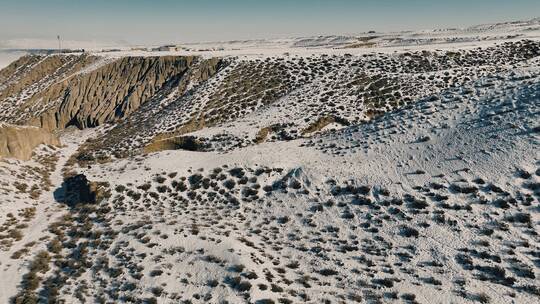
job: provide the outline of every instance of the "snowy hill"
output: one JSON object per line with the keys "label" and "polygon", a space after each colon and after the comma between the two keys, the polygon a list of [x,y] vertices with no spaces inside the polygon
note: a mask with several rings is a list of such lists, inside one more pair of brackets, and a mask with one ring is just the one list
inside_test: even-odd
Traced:
{"label": "snowy hill", "polygon": [[18,143],[35,148],[30,161],[5,158],[0,161],[0,264],[0,300],[18,303],[64,302],[69,303],[394,303],[535,303],[539,301],[540,141],[540,47],[538,19],[459,29],[358,35],[191,44],[181,51],[162,52],[134,50],[25,56],[0,71],[0,124],[26,126],[60,138],[61,145],[38,145],[20,138]]}

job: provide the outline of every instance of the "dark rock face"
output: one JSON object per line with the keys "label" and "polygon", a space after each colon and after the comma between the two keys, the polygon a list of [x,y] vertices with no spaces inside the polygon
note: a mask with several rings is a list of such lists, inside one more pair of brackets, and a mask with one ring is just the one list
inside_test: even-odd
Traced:
{"label": "dark rock face", "polygon": [[62,186],[64,197],[60,200],[69,206],[72,207],[78,204],[96,204],[96,194],[91,184],[88,180],[84,174],[80,174],[75,176],[67,178],[64,182]]}

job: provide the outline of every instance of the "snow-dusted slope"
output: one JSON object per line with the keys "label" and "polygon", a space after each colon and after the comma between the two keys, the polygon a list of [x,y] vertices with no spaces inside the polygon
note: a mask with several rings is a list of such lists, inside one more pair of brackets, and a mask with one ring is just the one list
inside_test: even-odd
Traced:
{"label": "snow-dusted slope", "polygon": [[[518,69],[494,78],[481,79],[469,87],[452,89],[403,109],[383,116],[370,123],[304,140],[261,144],[225,154],[179,151],[163,152],[80,170],[91,179],[109,182],[112,193],[110,199],[95,207],[97,212],[91,218],[64,224],[76,231],[93,231],[90,235],[80,236],[89,246],[84,256],[85,264],[77,267],[81,277],[72,277],[59,287],[60,294],[86,280],[86,294],[68,293],[81,297],[98,297],[124,300],[140,296],[168,303],[183,299],[199,302],[314,302],[392,301],[396,299],[425,303],[461,302],[532,303],[538,300],[537,278],[539,157],[538,153],[539,69]],[[53,268],[53,280],[66,280],[65,274]],[[67,264],[77,248],[63,250]],[[75,209],[75,217],[84,215],[83,210]],[[95,247],[97,231],[102,246]]]}
{"label": "snow-dusted slope", "polygon": [[[403,49],[396,53],[342,54],[326,49],[327,55],[277,56],[273,49],[268,54],[238,58],[230,55],[216,60],[212,73],[199,64],[165,87],[121,120],[109,121],[94,128],[57,130],[64,146],[40,146],[30,161],[1,160],[0,169],[1,270],[0,301],[22,303],[65,301],[69,303],[471,303],[537,303],[540,299],[540,244],[538,239],[540,216],[540,49],[537,40],[516,40],[506,36],[536,25],[534,20],[526,23],[511,23],[448,31],[455,35],[477,35],[483,31],[502,34],[496,44],[484,45],[483,38],[472,39],[478,48],[463,46],[450,50],[439,50],[438,40],[425,43],[426,52]],[[75,73],[82,76],[115,62],[121,54],[103,55]],[[15,69],[0,79],[12,87],[22,72]],[[423,37],[447,35],[427,31]],[[332,43],[341,43],[345,38],[336,36]]]}
{"label": "snow-dusted slope", "polygon": [[228,151],[235,148],[267,141],[285,140],[308,136],[325,129],[338,128],[367,121],[384,113],[453,87],[463,87],[482,77],[494,77],[540,54],[540,43],[525,40],[472,50],[444,51],[402,52],[390,55],[376,53],[362,56],[346,55],[328,55],[301,57],[273,57],[240,59],[227,57],[215,76],[192,87],[187,94],[160,96],[151,100],[101,138],[82,147],[78,158],[87,161],[138,154],[142,151],[155,151],[168,147],[181,136],[196,136],[202,143],[202,150]]}

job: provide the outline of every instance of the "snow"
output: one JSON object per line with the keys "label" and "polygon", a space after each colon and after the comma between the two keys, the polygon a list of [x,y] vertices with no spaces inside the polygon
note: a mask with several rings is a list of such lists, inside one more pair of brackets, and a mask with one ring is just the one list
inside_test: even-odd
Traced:
{"label": "snow", "polygon": [[[349,36],[328,36],[258,40],[230,41],[180,44],[184,49],[180,51],[169,51],[155,52],[135,50],[124,48],[120,51],[106,52],[96,52],[95,54],[106,56],[160,56],[183,55],[199,55],[205,58],[233,56],[248,57],[293,56],[310,56],[320,54],[341,55],[345,54],[360,55],[371,53],[384,53],[389,54],[397,52],[417,51],[438,49],[443,50],[471,49],[478,47],[484,47],[507,41],[514,41],[524,39],[540,39],[540,24],[537,20],[533,20],[514,23],[505,23],[473,27],[462,29],[431,30],[408,32],[386,33],[366,33]],[[364,39],[375,44],[369,47],[350,48],[346,47],[362,41]]]}
{"label": "snow", "polygon": [[[0,250],[0,265],[3,274],[0,278],[0,302],[7,303],[17,292],[19,281],[12,278],[20,277],[28,265],[28,257],[17,259],[12,258],[13,254],[32,242],[36,242],[35,246],[30,247],[32,253],[47,249],[40,239],[51,235],[47,231],[50,224],[63,215],[66,210],[65,206],[57,203],[54,197],[55,187],[49,191],[44,191],[35,201],[12,190],[9,194],[1,193],[2,201],[0,205],[0,221],[5,222],[7,213],[16,214],[23,207],[36,207],[36,216],[28,222],[28,228],[23,230],[23,237],[7,250]],[[60,151],[52,150],[43,145],[37,148],[38,155],[58,154],[58,159],[55,167],[50,174],[51,185],[61,185],[63,181],[62,170],[67,160],[76,150],[80,144],[95,134],[95,130],[76,131],[68,130],[62,134],[62,147]],[[30,181],[21,177],[22,169],[26,166],[39,168],[43,166],[34,158],[26,163],[15,160],[0,160],[0,184],[4,184],[17,182],[26,183]],[[10,175],[5,174],[7,170],[11,171]],[[35,178],[44,178],[39,175]]]}
{"label": "snow", "polygon": [[[427,80],[415,87],[414,102],[374,118],[346,126],[332,121],[317,132],[291,140],[272,140],[217,152],[163,151],[83,166],[71,165],[71,159],[88,139],[105,140],[109,131],[120,124],[85,130],[67,129],[60,134],[63,145],[59,150],[41,146],[32,161],[1,160],[0,165],[0,221],[7,222],[7,214],[20,212],[22,206],[35,206],[36,214],[22,230],[24,236],[0,252],[0,302],[6,302],[20,290],[19,283],[35,253],[46,248],[46,243],[61,236],[74,243],[61,248],[59,261],[72,273],[65,277],[53,262],[43,277],[61,280],[60,295],[68,302],[95,301],[99,296],[115,303],[124,297],[155,298],[158,303],[177,302],[184,298],[197,302],[220,302],[243,303],[286,298],[293,302],[308,301],[321,304],[325,299],[345,302],[376,297],[392,303],[392,293],[403,299],[412,293],[420,303],[476,302],[486,296],[493,303],[538,303],[538,221],[538,185],[540,181],[540,64],[538,57],[507,65],[431,71],[423,76],[440,76],[447,72],[463,73],[472,79],[459,85],[433,88]],[[103,58],[82,71],[86,73],[124,56],[202,55],[231,57],[231,65],[204,84],[189,84],[193,95],[182,103],[181,117],[158,111],[176,102],[174,94],[165,95],[158,108],[140,115],[160,115],[152,130],[164,130],[171,121],[188,118],[208,101],[217,84],[227,80],[228,72],[243,61],[276,56],[282,58],[381,54],[391,55],[419,50],[469,50],[526,38],[539,39],[538,19],[526,22],[485,25],[472,28],[379,34],[373,48],[340,49],[359,36],[339,36],[192,44],[185,47],[212,51],[146,52],[142,51],[92,52]],[[300,101],[308,96],[317,104],[331,76],[344,85],[357,71],[346,65],[293,90],[273,104],[258,107],[242,117],[186,134],[204,138],[224,133],[240,138],[254,138],[259,129],[290,120],[297,122],[298,131],[307,128],[310,113]],[[55,201],[54,192],[62,186],[64,169],[74,169],[92,181],[107,183],[112,195],[89,210],[69,208]],[[39,156],[58,156],[50,173],[51,189],[42,192],[36,201],[16,189],[16,182],[28,182],[34,176],[27,172],[46,167]],[[75,218],[61,235],[48,231],[52,223],[68,213]],[[358,106],[341,92],[332,101],[339,106]],[[37,242],[20,259],[11,258],[29,242]],[[195,188],[197,178],[216,185]],[[490,276],[489,269],[502,268],[503,276]],[[530,216],[521,222],[510,219],[517,214]],[[350,111],[360,115],[365,109],[359,106]],[[180,190],[179,183],[185,183],[188,189]],[[465,265],[468,258],[475,267]]]}
{"label": "snow", "polygon": [[[495,90],[481,88],[484,78],[474,85],[476,92],[470,96],[460,96],[451,91],[442,95],[440,100],[419,102],[408,108],[391,113],[369,124],[346,128],[339,132],[320,135],[321,146],[334,146],[335,151],[345,151],[346,154],[324,153],[317,149],[301,147],[311,139],[266,143],[233,151],[227,154],[174,151],[154,153],[141,160],[122,160],[81,170],[91,179],[105,179],[115,185],[138,185],[164,172],[186,172],[200,168],[205,172],[223,166],[249,168],[263,166],[283,168],[302,181],[303,185],[314,192],[312,185],[322,186],[326,180],[351,181],[358,185],[372,185],[375,189],[384,187],[399,198],[415,192],[415,187],[435,182],[451,185],[460,180],[470,181],[478,177],[504,187],[511,193],[523,191],[522,185],[513,178],[517,167],[534,172],[540,158],[537,134],[524,132],[539,122],[533,113],[537,112],[540,93],[538,68],[514,71],[516,80],[525,75],[534,75],[530,81],[495,79]],[[442,226],[436,226],[422,231],[422,241],[413,242],[417,252],[416,260],[435,259],[451,272],[450,276],[439,277],[445,289],[436,291],[428,285],[419,286],[411,285],[406,277],[397,276],[400,282],[397,287],[400,292],[414,292],[420,302],[463,301],[449,290],[450,279],[463,278],[475,282],[468,286],[468,291],[487,294],[495,303],[508,302],[507,289],[487,282],[480,284],[473,275],[464,271],[452,258],[478,237],[466,228],[467,223],[490,223],[481,215],[491,207],[474,206],[471,215],[454,214],[462,230],[459,234]],[[240,263],[261,276],[268,264],[255,264],[246,257],[257,252],[230,237],[224,237],[218,246],[190,236],[159,241],[158,249],[181,245],[186,251],[199,250],[234,264]],[[208,268],[206,263],[194,262],[189,254],[180,259],[166,257],[164,263],[174,265],[172,271],[196,274],[189,279],[201,283],[211,278],[218,278],[228,275],[217,268]],[[265,218],[303,213],[311,200],[318,196],[310,195],[306,198],[297,195],[275,194],[272,199],[283,202],[270,208],[259,207]],[[336,224],[344,237],[348,233],[357,233],[336,214],[329,212],[322,217],[314,217],[315,223]],[[409,244],[396,234],[396,226],[390,224],[377,233],[398,248]],[[138,282],[144,287],[163,283],[173,287],[175,281],[171,278],[148,279]],[[177,227],[155,223],[154,228],[166,235],[174,235]],[[320,300],[321,292],[339,292],[334,281],[328,286],[309,295]],[[166,212],[163,216],[189,224],[189,214],[181,215]],[[219,287],[212,291],[216,298],[237,301]],[[128,212],[121,217],[125,222],[136,222],[143,214]],[[520,292],[515,297],[516,302],[533,303],[535,298]],[[271,292],[252,291],[251,298],[258,299],[274,296]],[[454,195],[451,202],[464,205],[470,203],[466,197]],[[293,250],[299,261],[314,259],[310,254],[301,254]],[[349,260],[340,255],[334,258],[344,262],[346,268],[355,266]],[[353,149],[350,145],[363,140],[369,141],[360,149]],[[184,290],[184,294],[192,294],[202,290],[195,286]],[[133,238],[124,235],[118,241],[133,244]],[[156,265],[147,259],[143,267],[152,270]],[[274,181],[276,177],[271,176],[258,181],[263,184]],[[504,246],[492,238],[493,246],[502,250]],[[516,240],[525,237],[513,230],[512,235]],[[292,224],[283,233],[294,227],[301,229],[309,228]],[[145,251],[144,246],[134,246],[135,251]],[[540,219],[538,213],[534,213],[533,223]],[[316,265],[323,266],[326,262],[317,260]],[[231,256],[225,249],[233,250],[236,254]],[[289,249],[284,249],[283,256],[289,254]],[[430,274],[421,269],[419,275]],[[430,218],[419,215],[417,220]],[[244,235],[240,230],[235,236]],[[309,234],[307,229],[300,234]],[[414,173],[420,169],[425,173]]]}

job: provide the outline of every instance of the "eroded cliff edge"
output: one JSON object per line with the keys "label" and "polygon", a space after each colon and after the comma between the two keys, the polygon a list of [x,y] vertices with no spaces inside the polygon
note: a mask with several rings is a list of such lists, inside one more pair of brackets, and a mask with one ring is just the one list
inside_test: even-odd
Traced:
{"label": "eroded cliff edge", "polygon": [[215,75],[222,61],[217,58],[207,60],[192,56],[163,56],[110,58],[83,54],[73,55],[25,56],[0,71],[0,123],[6,123],[1,134],[2,156],[28,159],[33,148],[41,143],[56,144],[58,139],[52,133],[70,126],[75,126],[81,129],[117,122],[133,113],[149,100],[184,94],[196,82],[202,82]]}
{"label": "eroded cliff edge", "polygon": [[[151,98],[175,91],[182,93],[187,88],[186,78],[191,77],[207,78],[214,74],[219,64],[219,59],[203,60],[197,57],[189,56],[128,57],[112,59],[84,55],[76,56],[54,55],[41,58],[24,57],[7,68],[11,73],[12,77],[0,77],[0,104],[4,111],[0,116],[0,120],[14,124],[38,126],[46,130],[62,129],[72,125],[81,128],[95,127],[107,122],[113,122],[129,115]],[[25,84],[28,82],[34,84],[33,87]]]}
{"label": "eroded cliff edge", "polygon": [[60,142],[57,136],[41,128],[30,126],[18,126],[0,123],[0,158],[16,158],[22,160],[28,160],[31,158],[33,149],[42,144],[59,146]]}

